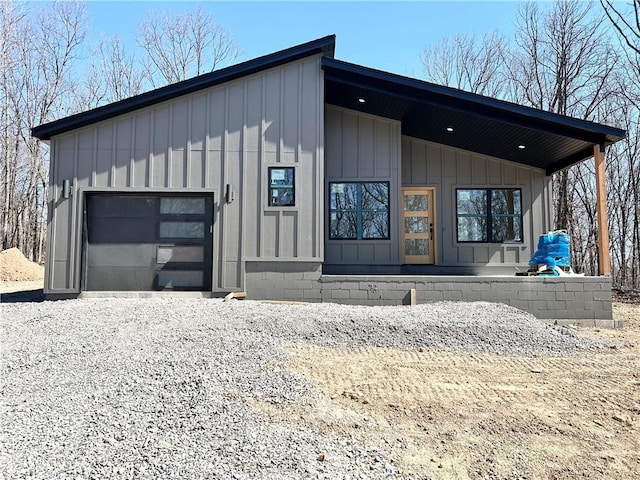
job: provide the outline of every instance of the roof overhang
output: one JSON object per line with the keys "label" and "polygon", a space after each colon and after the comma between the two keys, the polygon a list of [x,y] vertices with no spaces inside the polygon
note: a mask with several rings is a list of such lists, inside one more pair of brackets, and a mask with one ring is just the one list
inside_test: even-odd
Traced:
{"label": "roof overhang", "polygon": [[325,80],[325,100],[329,104],[402,121],[402,134],[543,169],[550,174],[593,156],[594,145],[609,145],[625,138],[625,130],[564,116],[414,79],[393,74],[329,58],[322,58]]}
{"label": "roof overhang", "polygon": [[129,98],[32,128],[32,135],[42,140],[49,140],[52,136],[108,119],[184,95],[227,82],[317,54],[321,54],[326,58],[333,57],[335,49],[335,35],[330,35],[312,41],[215,71],[157,89]]}

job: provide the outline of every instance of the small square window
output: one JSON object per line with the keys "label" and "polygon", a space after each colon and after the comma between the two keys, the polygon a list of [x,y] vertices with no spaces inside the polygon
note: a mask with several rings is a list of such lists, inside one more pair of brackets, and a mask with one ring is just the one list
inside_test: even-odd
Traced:
{"label": "small square window", "polygon": [[269,206],[295,206],[295,173],[293,167],[269,167]]}

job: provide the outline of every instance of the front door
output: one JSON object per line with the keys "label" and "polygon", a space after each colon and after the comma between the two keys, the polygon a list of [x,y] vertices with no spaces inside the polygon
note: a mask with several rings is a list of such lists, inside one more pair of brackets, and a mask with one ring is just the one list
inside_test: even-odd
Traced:
{"label": "front door", "polygon": [[416,187],[402,188],[402,222],[403,238],[402,243],[404,264],[433,264],[435,259],[434,242],[434,225],[435,221],[434,214],[434,188]]}

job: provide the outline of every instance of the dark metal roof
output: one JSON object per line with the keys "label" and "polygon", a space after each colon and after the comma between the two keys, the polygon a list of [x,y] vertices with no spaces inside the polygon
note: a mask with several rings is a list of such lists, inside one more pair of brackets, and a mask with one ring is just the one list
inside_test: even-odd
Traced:
{"label": "dark metal roof", "polygon": [[[323,58],[322,63],[325,75],[325,101],[330,104],[402,121],[402,134],[545,169],[549,174],[591,157],[594,145],[609,145],[624,138],[625,130],[564,116],[496,99],[385,72],[329,58]],[[446,131],[449,126],[453,131]]]}
{"label": "dark metal roof", "polygon": [[31,129],[32,135],[42,140],[49,140],[52,136],[120,115],[190,93],[226,82],[316,54],[322,54],[326,57],[333,57],[335,49],[335,34],[318,39],[209,73],[176,83],[126,99],[35,127]]}

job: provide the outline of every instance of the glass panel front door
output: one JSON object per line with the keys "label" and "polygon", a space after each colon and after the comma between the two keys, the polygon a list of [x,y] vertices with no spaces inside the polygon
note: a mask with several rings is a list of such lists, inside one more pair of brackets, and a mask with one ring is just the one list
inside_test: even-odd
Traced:
{"label": "glass panel front door", "polygon": [[402,244],[404,264],[433,264],[435,259],[434,242],[434,188],[414,188],[402,189],[403,199],[402,205],[403,209],[403,240]]}

